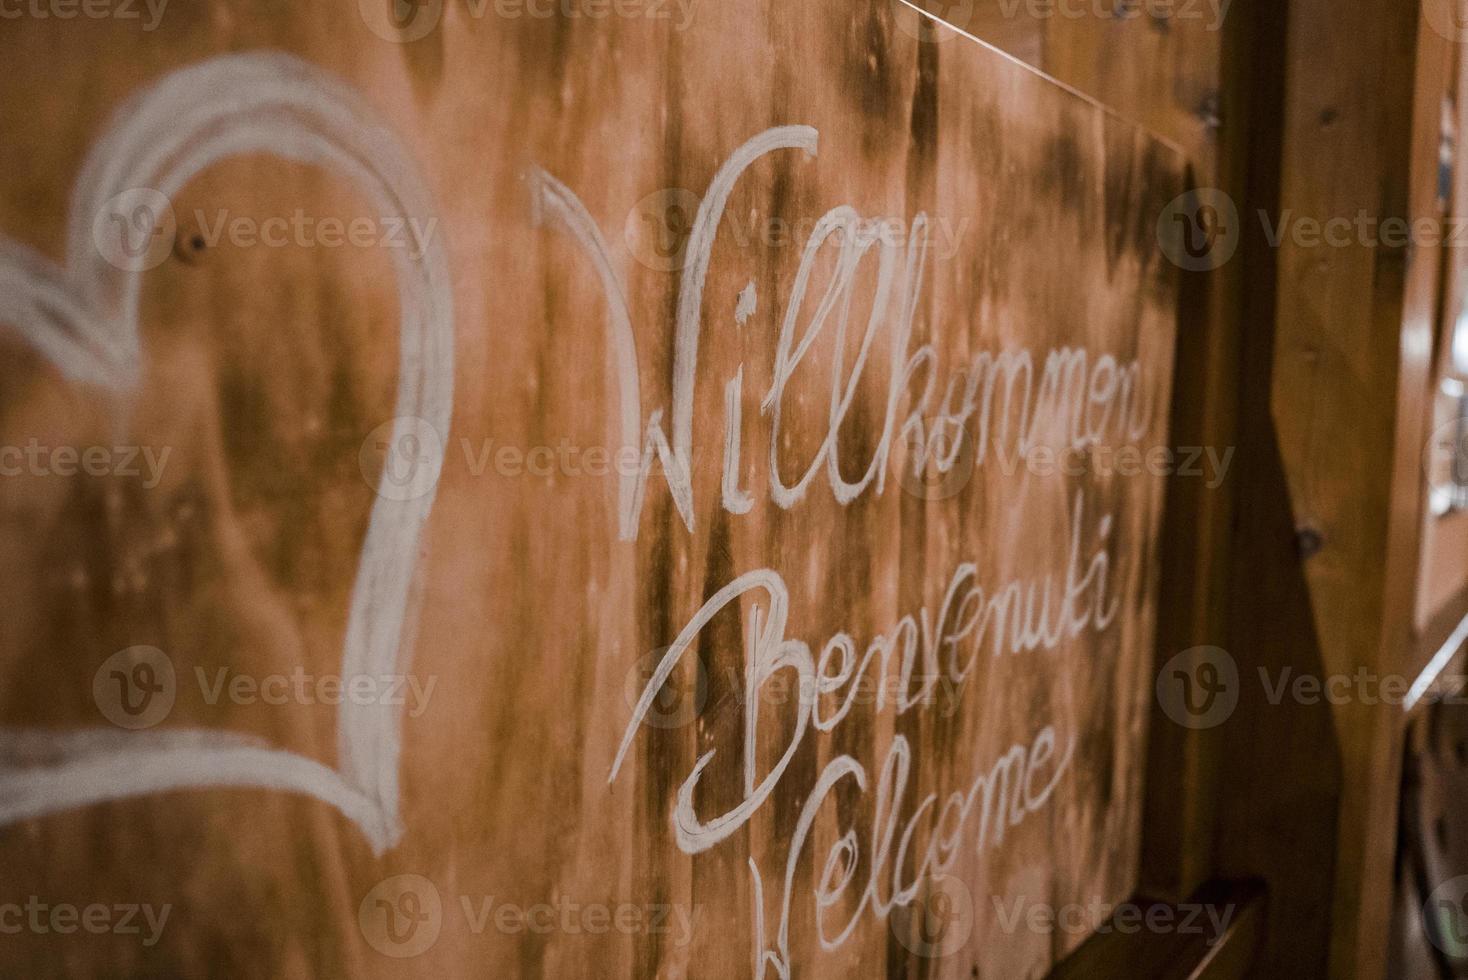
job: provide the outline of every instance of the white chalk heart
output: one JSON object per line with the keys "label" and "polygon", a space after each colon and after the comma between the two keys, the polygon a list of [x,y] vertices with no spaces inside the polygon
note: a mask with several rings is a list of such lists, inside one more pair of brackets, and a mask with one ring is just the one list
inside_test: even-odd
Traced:
{"label": "white chalk heart", "polygon": [[[0,316],[72,381],[126,392],[139,384],[143,356],[138,325],[139,266],[109,260],[94,240],[94,220],[120,195],[154,192],[169,200],[194,176],[223,158],[255,152],[331,168],[355,178],[384,216],[421,221],[431,215],[431,197],[409,154],[347,85],[305,62],[276,52],[221,56],[172,73],[124,104],[92,149],[72,192],[65,267],[0,235]],[[62,734],[36,730],[0,730],[0,826],[103,801],[187,788],[252,787],[301,793],[325,801],[356,823],[379,854],[396,843],[403,833],[398,811],[401,707],[345,701],[338,716],[338,766],[334,768],[241,734],[199,729],[128,733],[94,728]],[[406,674],[411,652],[405,629],[420,535],[436,496],[432,490],[403,501],[379,492],[371,513],[352,594],[341,665],[342,678]],[[394,441],[421,418],[446,438],[451,418],[454,350],[452,299],[445,253],[437,235],[423,251],[393,249],[402,321]],[[142,231],[150,237],[158,214],[144,212]]]}

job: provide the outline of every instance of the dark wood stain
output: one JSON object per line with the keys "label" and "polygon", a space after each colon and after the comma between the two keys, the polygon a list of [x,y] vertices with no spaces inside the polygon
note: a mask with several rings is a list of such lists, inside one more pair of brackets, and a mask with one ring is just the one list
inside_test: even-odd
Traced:
{"label": "dark wood stain", "polygon": [[[687,726],[638,729],[620,775],[607,771],[632,709],[625,679],[731,580],[758,567],[776,570],[791,590],[788,637],[812,648],[844,629],[861,653],[905,616],[934,615],[957,563],[975,561],[983,584],[1036,571],[1064,536],[1048,509],[1068,487],[981,471],[952,499],[925,499],[902,485],[902,424],[931,380],[930,424],[951,376],[981,350],[1082,344],[1116,353],[1146,349],[1149,386],[1167,384],[1172,277],[1147,229],[1178,186],[1180,162],[1124,126],[1098,143],[1099,112],[978,46],[913,39],[896,27],[890,2],[794,4],[701,4],[687,33],[655,21],[452,17],[421,42],[361,44],[335,13],[304,4],[272,7],[268,32],[346,77],[404,138],[432,185],[449,248],[459,356],[448,463],[420,550],[423,598],[412,668],[439,680],[432,711],[403,725],[406,838],[382,857],[331,807],[276,792],[208,790],[117,802],[0,830],[0,855],[17,889],[112,891],[178,905],[156,950],[99,944],[76,955],[77,975],[399,975],[406,966],[371,949],[357,923],[358,904],[377,882],[403,872],[432,879],[445,905],[441,939],[406,969],[444,975],[746,977],[753,948],[751,859],[763,874],[766,942],[774,943],[790,834],[823,767],[846,753],[866,767],[868,792],[845,783],[822,809],[796,868],[790,948],[797,976],[1001,977],[993,962],[1014,940],[983,918],[961,954],[922,958],[870,911],[840,951],[821,951],[810,897],[832,839],[851,827],[861,842],[856,882],[873,870],[874,784],[898,734],[913,752],[897,833],[926,795],[955,793],[1049,720],[1079,740],[1079,764],[1046,811],[955,871],[986,886],[978,905],[1032,872],[1048,894],[1120,899],[1135,885],[1135,718],[1114,708],[1145,672],[1154,600],[1144,595],[1109,634],[1031,656],[981,657],[954,712],[944,700],[899,716],[866,700],[831,734],[810,731],[772,798],[739,834],[697,856],[680,852],[669,820],[679,788],[702,753],[717,750],[694,802],[706,820],[742,799],[746,599],[705,627],[671,686],[696,697],[701,662],[706,702]],[[397,300],[387,265],[302,250],[270,257],[221,246],[149,273],[144,320],[154,382],[137,395],[137,436],[177,446],[165,487],[68,480],[35,495],[0,481],[0,519],[49,537],[14,536],[13,592],[33,599],[11,625],[4,723],[97,726],[89,677],[111,651],[142,642],[170,650],[186,682],[195,667],[262,673],[302,661],[316,674],[334,670],[373,492],[356,455],[367,434],[394,412]],[[933,343],[939,366],[917,372],[898,407],[883,491],[838,506],[823,474],[789,511],[769,501],[769,415],[760,409],[804,241],[736,243],[731,220],[780,218],[805,230],[832,207],[849,203],[867,217],[927,215],[961,234],[953,256],[929,255],[909,348]],[[802,123],[820,130],[819,154],[772,153],[735,186],[708,279],[694,413],[694,531],[686,530],[654,462],[634,542],[617,538],[614,477],[515,478],[466,472],[458,445],[604,445],[617,433],[616,385],[607,385],[606,299],[580,249],[558,228],[532,226],[523,177],[535,163],[580,194],[622,279],[636,335],[643,418],[671,406],[678,274],[641,267],[622,234],[629,207],[661,187],[701,192],[737,145],[772,126]],[[458,903],[487,896],[524,906],[551,899],[699,908],[692,947],[667,934],[469,933]],[[49,426],[106,433],[108,412],[59,400],[44,363],[22,357],[0,368],[0,444]],[[330,765],[338,762],[333,714],[182,704],[168,723],[245,731]],[[237,177],[240,206],[339,204],[334,178],[254,159],[187,190],[187,205],[217,206]],[[786,477],[807,465],[829,426],[829,331],[792,382],[777,459]],[[894,352],[883,332],[834,443],[847,479],[860,475],[882,442]],[[758,500],[750,514],[729,515],[718,497],[725,381],[744,368],[743,481]],[[77,163],[36,174],[30,144],[65,142],[76,161],[100,123],[82,118],[42,137],[23,125],[0,155],[51,207]],[[46,80],[72,102],[114,107],[145,80],[111,45],[97,45],[95,71]],[[1137,481],[1091,490],[1118,514],[1125,553],[1150,566],[1159,486]],[[768,773],[800,716],[791,670],[761,703],[756,769]],[[198,60],[197,40],[164,27],[149,43],[160,71]],[[865,328],[877,250],[862,265],[848,329],[847,367]],[[0,201],[0,228],[15,238],[48,221],[10,194]],[[44,949],[26,942],[0,955],[0,974],[44,974]],[[735,328],[731,300],[751,278],[760,292],[757,315]],[[51,35],[24,48],[20,76],[42,71]],[[226,531],[247,540],[244,554],[220,555]],[[1013,534],[1008,509],[1029,506],[1023,535]],[[112,584],[141,567],[136,588]]]}

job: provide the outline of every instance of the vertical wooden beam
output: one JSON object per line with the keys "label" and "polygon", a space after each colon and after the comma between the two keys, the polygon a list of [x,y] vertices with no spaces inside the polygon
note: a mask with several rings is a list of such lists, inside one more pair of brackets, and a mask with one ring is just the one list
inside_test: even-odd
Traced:
{"label": "vertical wooden beam", "polygon": [[[1223,736],[1217,729],[1183,729],[1154,704],[1149,751],[1141,885],[1150,891],[1179,901],[1198,889],[1214,873],[1214,840]],[[1238,481],[1231,473],[1213,487],[1197,476],[1170,476],[1162,539],[1163,593],[1158,613],[1157,665],[1190,648],[1220,644],[1227,627],[1230,552]],[[1221,456],[1237,447],[1239,348],[1245,278],[1243,262],[1235,259],[1210,270],[1185,272],[1181,282],[1175,390],[1170,425],[1173,446],[1208,447]],[[1209,139],[1194,149],[1192,185],[1220,189],[1236,202],[1245,199],[1251,117],[1250,66],[1258,48],[1246,34],[1248,0],[1240,0],[1207,43],[1213,45],[1207,63],[1211,87],[1183,86],[1206,124]]]}
{"label": "vertical wooden beam", "polygon": [[[1293,0],[1287,5],[1255,5],[1251,29],[1264,44],[1282,37],[1284,58],[1259,63],[1254,82],[1255,134],[1244,206],[1246,299],[1239,395],[1241,482],[1228,645],[1242,677],[1239,708],[1224,728],[1224,791],[1220,796],[1217,861],[1224,874],[1259,873],[1271,881],[1270,925],[1261,976],[1380,977],[1385,971],[1402,720],[1399,708],[1352,697],[1336,705],[1270,696],[1262,677],[1354,675],[1362,667],[1378,678],[1400,673],[1410,633],[1420,517],[1419,472],[1436,257],[1352,231],[1338,245],[1296,237],[1285,222],[1368,216],[1374,229],[1386,218],[1414,218],[1432,203],[1440,94],[1448,75],[1444,46],[1423,28],[1414,4]],[[1268,211],[1268,230],[1255,211]]]}

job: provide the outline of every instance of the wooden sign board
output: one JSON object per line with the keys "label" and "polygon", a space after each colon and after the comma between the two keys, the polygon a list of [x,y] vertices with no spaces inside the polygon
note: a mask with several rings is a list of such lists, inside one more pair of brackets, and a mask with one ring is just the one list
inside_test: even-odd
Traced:
{"label": "wooden sign board", "polygon": [[31,19],[6,29],[0,318],[6,323],[0,494],[7,590],[0,850],[4,973],[326,976],[1026,976],[1040,973],[1083,940],[1098,904],[1125,900],[1135,884],[1162,479],[1146,452],[1166,444],[1176,281],[1156,229],[1182,178],[1176,151],[995,52],[889,4],[734,2],[563,10],[428,3],[397,24],[367,0],[354,5],[221,3],[168,11],[152,31],[124,19]]}

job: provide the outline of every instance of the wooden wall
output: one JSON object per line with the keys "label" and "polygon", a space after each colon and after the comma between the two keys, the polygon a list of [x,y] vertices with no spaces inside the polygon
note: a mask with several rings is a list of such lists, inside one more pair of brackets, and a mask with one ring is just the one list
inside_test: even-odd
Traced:
{"label": "wooden wall", "polygon": [[[7,323],[4,443],[169,449],[154,479],[45,471],[3,484],[9,590],[1,848],[10,895],[173,909],[155,941],[31,930],[0,950],[0,972],[149,975],[746,976],[756,974],[1038,977],[1083,941],[1087,930],[1005,926],[1001,907],[1115,904],[1137,887],[1164,485],[1158,473],[1115,468],[1110,453],[1167,444],[1178,283],[1157,219],[1184,186],[1184,155],[1129,120],[886,3],[725,3],[700,7],[688,25],[642,18],[478,17],[459,4],[416,40],[351,4],[282,7],[243,0],[184,8],[153,32],[117,21],[28,20],[10,37],[0,218]],[[389,676],[412,704],[349,703],[251,687],[296,676]],[[329,245],[320,222],[270,243],[267,220],[368,218],[363,240]],[[993,383],[996,357],[1031,358],[1024,399]],[[1023,452],[1077,450],[1080,471],[1033,468]],[[959,942],[931,925],[966,899],[972,906]],[[879,657],[863,690],[843,654]],[[797,683],[819,676],[824,728]],[[574,909],[603,908],[618,924],[591,929]],[[514,910],[549,909],[557,924],[533,929]],[[984,414],[957,408],[978,383]]]}
{"label": "wooden wall", "polygon": [[[1222,189],[1242,216],[1238,253],[1212,270],[1183,274],[1169,443],[1234,451],[1224,482],[1168,481],[1153,664],[1201,644],[1225,647],[1246,680],[1266,671],[1413,675],[1458,618],[1456,604],[1427,616],[1417,591],[1430,341],[1440,323],[1441,256],[1435,250],[1271,245],[1255,215],[1431,215],[1439,108],[1454,50],[1411,3],[1236,0],[1231,4],[1069,4],[977,0],[930,6],[969,31],[1178,145],[1194,185]],[[780,111],[807,104],[841,119],[815,167],[843,152],[874,164],[872,182],[841,187],[905,218],[934,190],[933,116],[947,121],[958,39],[903,31],[903,8],[864,2],[832,24],[770,4],[745,22],[716,14],[694,28],[759,39],[720,59],[683,32],[615,24],[620,47],[640,54],[600,74],[575,65],[611,63],[608,45],[564,19],[518,23],[517,41],[498,48],[462,5],[449,4],[445,29],[399,46],[363,29],[363,16],[221,2],[176,9],[158,35],[61,21],[2,26],[16,65],[3,106],[10,185],[3,199],[8,232],[53,257],[66,253],[68,189],[94,134],[127,94],[195,54],[271,46],[308,55],[367,92],[454,207],[443,221],[470,256],[453,266],[456,316],[486,327],[458,346],[456,414],[474,440],[560,438],[541,413],[602,392],[602,373],[564,367],[603,329],[599,284],[566,282],[577,251],[550,231],[491,227],[484,214],[521,214],[531,165],[551,160],[623,256],[634,323],[676,315],[675,248],[636,229],[667,209],[660,192],[700,194],[720,159]],[[53,651],[98,634],[110,650],[166,620],[169,637],[215,636],[225,607],[232,642],[276,650],[296,619],[312,625],[285,643],[327,649],[349,608],[353,545],[370,517],[370,499],[298,495],[361,446],[361,420],[391,417],[394,365],[371,353],[395,341],[393,265],[380,257],[311,251],[278,270],[272,256],[188,247],[198,229],[184,223],[179,251],[141,298],[153,345],[172,352],[149,367],[163,396],[128,421],[207,459],[250,459],[228,513],[212,510],[226,476],[216,464],[169,502],[11,484],[10,526],[67,528],[54,543],[9,535],[10,567],[50,571],[15,577],[16,614],[0,627],[14,662],[6,718],[31,725],[92,716],[91,692],[67,688],[55,709]],[[1182,899],[1216,875],[1263,878],[1270,887],[1262,976],[1380,976],[1385,944],[1402,716],[1377,706],[1273,704],[1254,683],[1223,725],[1185,730],[1153,706],[1139,881],[1147,892]],[[473,649],[485,663],[514,665],[451,683],[434,707],[465,719],[506,698],[497,739],[554,711],[585,741],[611,721],[577,713],[577,697],[626,678],[593,676],[569,692],[548,683],[480,628],[487,615],[508,624],[518,650],[590,651],[612,634],[624,650],[657,651],[682,622],[627,609],[696,609],[715,581],[782,534],[795,536],[777,557],[831,588],[842,615],[880,562],[899,562],[915,584],[866,609],[869,629],[915,606],[942,565],[935,553],[971,532],[908,502],[855,519],[824,511],[805,519],[698,520],[695,536],[669,534],[593,568],[567,564],[524,530],[544,519],[568,536],[607,539],[604,486],[497,488],[493,510],[459,511],[452,477],[433,551],[476,545],[434,572],[430,587],[482,594],[470,611],[426,604],[427,648]],[[564,816],[505,838],[468,813],[556,812],[603,790],[598,778],[516,768],[508,753],[453,733],[420,748],[463,767],[414,778],[475,805],[415,813],[437,833],[503,852],[519,877],[542,849],[563,842],[572,879],[611,864],[657,869],[619,872],[619,896],[664,877],[683,898],[705,874],[749,898],[741,860],[678,867],[652,843],[578,837]],[[260,914],[292,939],[263,940],[247,926],[168,947],[181,970],[237,939],[277,970],[372,962],[349,927],[281,897],[324,877],[346,902],[365,874],[313,804],[250,801],[249,855],[269,869],[210,901]],[[18,345],[5,361],[11,431],[98,441],[119,413],[47,377],[42,359]],[[236,212],[286,211],[303,192],[350,213],[355,192],[291,163],[268,175],[239,161],[222,164],[188,192]],[[78,881],[99,859],[110,869],[180,860],[157,840],[184,839],[190,859],[222,847],[184,798],[168,808],[145,805],[143,843],[55,860],[47,881]],[[728,735],[722,728],[685,741],[658,731],[638,735],[636,788],[617,805],[652,827],[701,748]],[[899,528],[851,577],[799,562],[854,519],[863,535]],[[758,204],[814,206],[836,178],[781,168],[759,177]],[[48,832],[31,825],[9,848],[58,852],[115,816],[115,805]],[[545,624],[534,608],[595,580],[600,621]],[[328,747],[334,729],[311,715],[266,723],[237,712],[231,723]],[[530,973],[564,964],[546,943],[527,942],[500,965]],[[711,286],[734,326],[748,276],[729,268]],[[627,970],[686,964],[688,954],[634,954],[630,943],[614,954]],[[1060,946],[979,965],[1002,975],[1053,961]],[[668,375],[673,345],[665,336],[640,351],[645,377]],[[743,932],[695,958],[730,970],[750,940]],[[295,610],[267,600],[270,575],[309,585]],[[677,507],[653,480],[644,519],[677,527]],[[268,828],[314,826],[287,863]],[[821,637],[842,620],[811,602],[798,611]],[[765,114],[720,115],[736,83]],[[908,968],[903,947],[866,940],[894,973]],[[226,542],[218,560],[179,562],[210,535]],[[649,597],[605,584],[650,575],[663,592]],[[610,421],[575,431],[580,446],[616,438]],[[496,562],[522,563],[540,591],[496,573]],[[839,77],[844,94],[805,91],[808,74]],[[786,283],[794,261],[786,254],[756,271]],[[530,309],[544,339],[502,325]],[[273,541],[264,575],[246,558],[257,540]],[[863,733],[863,748],[885,749],[900,727]],[[707,385],[698,417],[722,415],[722,395]],[[336,929],[341,943],[314,949],[299,936]],[[723,339],[710,348],[734,363],[745,341]],[[569,516],[549,505],[564,491],[577,503]],[[533,113],[505,92],[534,89]],[[319,420],[317,428],[280,426],[280,416]],[[183,591],[212,598],[179,606],[167,597]],[[84,51],[89,72],[57,72]],[[702,698],[734,697],[705,677]],[[779,58],[802,49],[815,69]],[[874,38],[912,49],[892,58]],[[1134,876],[1107,868],[1108,888]],[[120,512],[138,536],[112,529]],[[577,749],[551,741],[548,759]],[[254,323],[310,324],[272,332]],[[460,881],[460,866],[430,872]]]}

